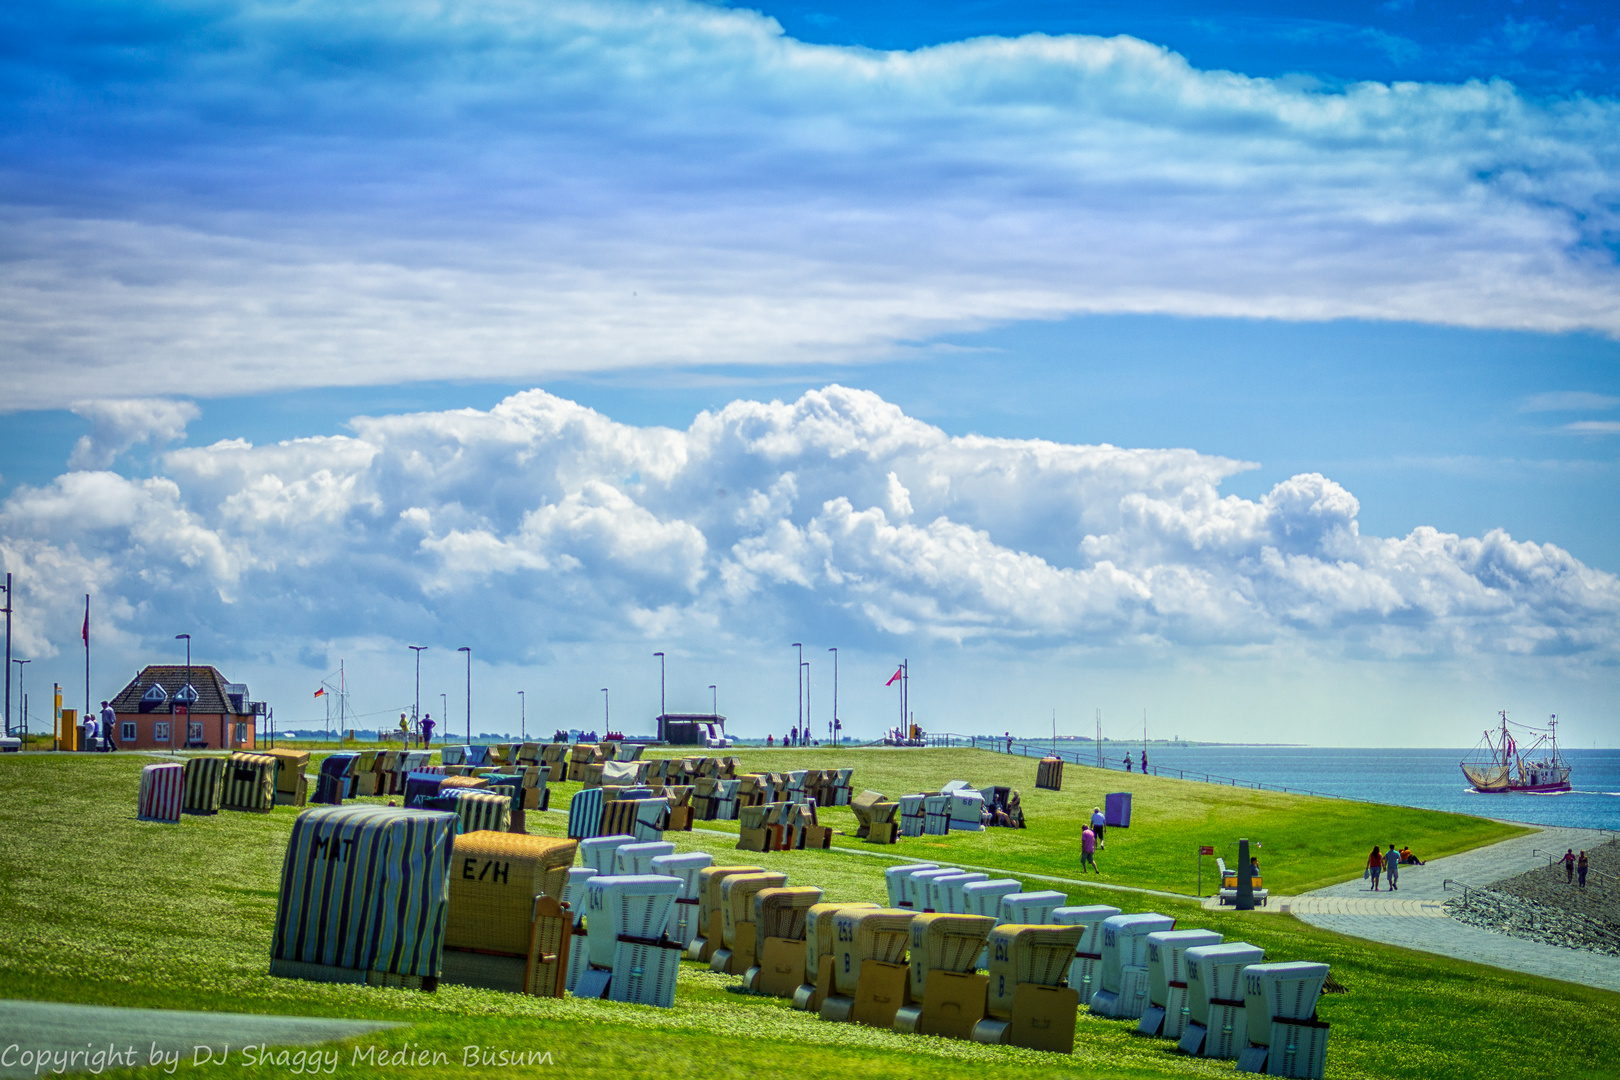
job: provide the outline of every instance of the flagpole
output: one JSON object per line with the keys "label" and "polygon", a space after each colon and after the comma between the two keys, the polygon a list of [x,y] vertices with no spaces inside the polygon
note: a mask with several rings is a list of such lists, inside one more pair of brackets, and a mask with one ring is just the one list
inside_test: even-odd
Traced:
{"label": "flagpole", "polygon": [[[88,718],[91,714],[90,687],[90,638],[89,634],[90,616],[90,595],[86,593],[85,615],[83,634],[85,653],[85,711],[84,715]],[[102,731],[101,736],[104,742],[109,735]]]}

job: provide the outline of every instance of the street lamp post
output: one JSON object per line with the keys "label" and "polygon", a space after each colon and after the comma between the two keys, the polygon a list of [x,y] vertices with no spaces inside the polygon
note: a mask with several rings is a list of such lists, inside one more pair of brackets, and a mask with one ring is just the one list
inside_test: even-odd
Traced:
{"label": "street lamp post", "polygon": [[25,665],[32,662],[31,659],[16,659],[11,662],[18,666],[18,696],[22,704],[21,729],[25,737],[27,733],[27,711],[25,689]]}
{"label": "street lamp post", "polygon": [[604,718],[605,728],[603,733],[604,737],[611,725],[610,714],[609,693],[608,688],[605,687],[600,689],[604,696]]}
{"label": "street lamp post", "polygon": [[456,651],[465,652],[467,656],[466,692],[467,712],[467,741],[470,746],[472,742],[471,727],[471,704],[470,695],[471,685],[470,681],[471,667],[471,647],[463,646]]}
{"label": "street lamp post", "polygon": [[810,672],[810,661],[804,661],[802,666],[805,670],[805,676],[804,680],[805,686],[805,717],[801,724],[798,739],[803,740],[804,734],[808,729],[808,725],[811,719],[810,698],[811,685]]}
{"label": "street lamp post", "polygon": [[408,646],[415,654],[415,702],[412,720],[420,725],[420,653],[427,647],[421,646]]}
{"label": "street lamp post", "polygon": [[520,699],[520,740],[526,741],[526,700],[525,691],[521,690],[517,692]]}
{"label": "street lamp post", "polygon": [[834,666],[833,707],[830,728],[832,735],[832,744],[836,747],[838,743],[839,722],[838,717],[838,647],[832,647],[828,650],[833,654]]}
{"label": "street lamp post", "polygon": [[[186,643],[186,681],[178,697],[191,687],[192,678],[191,665],[191,634],[177,634],[175,640],[185,639]],[[171,755],[174,751],[174,742],[173,705],[171,704],[170,745]],[[186,706],[186,717],[188,724],[188,739],[189,737],[189,723],[190,709],[193,703],[192,697],[187,699]]]}
{"label": "street lamp post", "polygon": [[11,695],[11,681],[10,670],[11,666],[13,597],[12,584],[12,574],[7,572],[4,588],[6,599],[4,611],[6,623],[5,659],[4,728],[7,738],[11,735],[12,700]]}
{"label": "street lamp post", "polygon": [[715,684],[710,684],[708,688],[711,689],[712,699],[712,711],[714,716],[718,717],[717,698],[717,688]]}
{"label": "street lamp post", "polygon": [[799,725],[802,729],[804,722],[804,665],[802,652],[803,644],[796,642],[791,645],[798,650],[798,677],[799,681],[797,705],[799,720]]}
{"label": "street lamp post", "polygon": [[660,716],[667,715],[667,709],[665,691],[665,653],[660,651],[653,654],[660,659]]}

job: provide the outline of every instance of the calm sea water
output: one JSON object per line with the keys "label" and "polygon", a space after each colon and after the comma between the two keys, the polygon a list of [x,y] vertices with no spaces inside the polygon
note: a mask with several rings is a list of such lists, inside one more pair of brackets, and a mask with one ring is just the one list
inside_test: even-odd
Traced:
{"label": "calm sea water", "polygon": [[[1225,746],[1161,746],[1149,744],[1149,765],[1165,775],[1175,775],[1174,769],[1200,779],[1207,773],[1265,784],[1385,803],[1448,811],[1548,825],[1620,830],[1620,749],[1564,750],[1572,769],[1573,792],[1557,794],[1478,794],[1471,790],[1457,765],[1467,751],[1444,749],[1363,749]],[[1119,768],[1125,744],[1108,744],[1109,768]],[[1132,753],[1139,759],[1140,745]]]}

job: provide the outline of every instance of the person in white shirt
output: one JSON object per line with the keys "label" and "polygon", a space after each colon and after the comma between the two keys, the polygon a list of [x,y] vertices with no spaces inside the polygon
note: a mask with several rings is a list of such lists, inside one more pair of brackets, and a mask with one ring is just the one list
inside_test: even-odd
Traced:
{"label": "person in white shirt", "polygon": [[1093,813],[1091,817],[1091,826],[1097,841],[1097,847],[1101,849],[1106,847],[1105,838],[1105,831],[1106,817],[1099,807],[1094,807]]}

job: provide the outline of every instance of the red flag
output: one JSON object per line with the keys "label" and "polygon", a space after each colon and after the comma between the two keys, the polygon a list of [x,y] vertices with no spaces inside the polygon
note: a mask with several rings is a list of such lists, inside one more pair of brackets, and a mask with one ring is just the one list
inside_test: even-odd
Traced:
{"label": "red flag", "polygon": [[323,687],[316,690],[313,696],[318,698],[325,695],[326,691],[324,687]]}
{"label": "red flag", "polygon": [[886,687],[890,685],[895,681],[900,678],[903,672],[903,666],[896,670],[895,674],[885,683]]}
{"label": "red flag", "polygon": [[87,598],[86,608],[82,632],[82,637],[86,646],[88,646],[89,628],[89,603]]}

